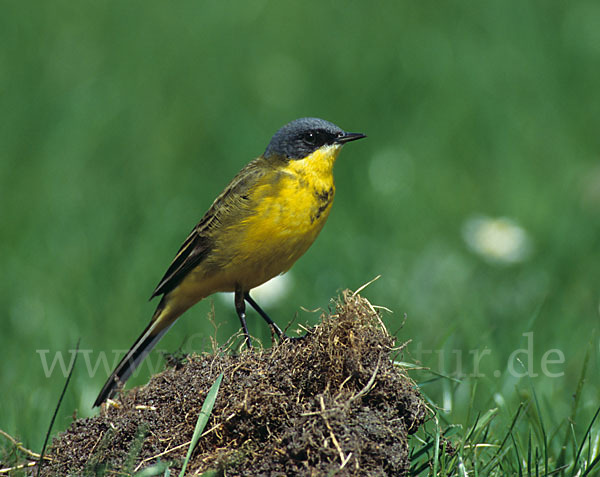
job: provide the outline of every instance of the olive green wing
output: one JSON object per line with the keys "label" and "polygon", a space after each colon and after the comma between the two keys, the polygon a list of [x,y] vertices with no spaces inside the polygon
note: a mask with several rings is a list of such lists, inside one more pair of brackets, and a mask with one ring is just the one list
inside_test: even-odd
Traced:
{"label": "olive green wing", "polygon": [[198,224],[193,229],[179,250],[174,259],[152,294],[151,298],[168,293],[178,286],[188,273],[202,262],[211,252],[213,245],[212,237],[222,224],[230,222],[230,218],[233,212],[239,221],[241,215],[252,213],[249,204],[251,190],[271,175],[276,175],[276,171],[261,157],[251,162],[238,173],[221,194],[217,198]]}

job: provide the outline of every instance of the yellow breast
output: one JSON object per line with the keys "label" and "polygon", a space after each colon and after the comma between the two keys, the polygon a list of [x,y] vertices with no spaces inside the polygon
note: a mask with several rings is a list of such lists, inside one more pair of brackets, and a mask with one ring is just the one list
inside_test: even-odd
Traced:
{"label": "yellow breast", "polygon": [[248,290],[263,283],[273,277],[288,270],[299,257],[303,255],[317,237],[328,217],[335,193],[333,174],[333,165],[339,151],[339,147],[334,146],[319,150],[303,159],[290,161],[278,171],[279,177],[276,182],[266,181],[252,191],[250,199],[255,208],[254,212],[238,223],[229,227],[226,233],[229,250],[224,272],[228,275],[227,282],[235,282]]}
{"label": "yellow breast", "polygon": [[234,220],[226,226],[218,226],[212,235],[213,245],[209,254],[196,268],[192,270],[172,293],[177,295],[177,302],[182,311],[203,298],[217,292],[234,291],[239,288],[247,291],[288,270],[299,257],[303,255],[317,237],[328,217],[335,193],[333,174],[333,165],[341,147],[334,145],[317,151],[303,159],[284,162],[266,173],[263,180],[252,188],[248,194],[249,209],[243,214],[234,214],[240,220]]}

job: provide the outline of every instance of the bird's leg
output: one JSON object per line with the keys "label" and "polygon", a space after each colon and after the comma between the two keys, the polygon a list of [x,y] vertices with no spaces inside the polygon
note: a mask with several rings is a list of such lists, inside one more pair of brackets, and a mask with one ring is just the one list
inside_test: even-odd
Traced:
{"label": "bird's leg", "polygon": [[234,300],[235,302],[235,308],[241,323],[245,338],[246,343],[248,348],[251,350],[252,346],[246,322],[245,305],[245,299],[247,294],[238,289],[235,292]]}
{"label": "bird's leg", "polygon": [[275,332],[280,340],[285,336],[282,331],[278,326],[266,313],[251,297],[248,292],[244,292],[244,298],[259,314],[268,324]]}

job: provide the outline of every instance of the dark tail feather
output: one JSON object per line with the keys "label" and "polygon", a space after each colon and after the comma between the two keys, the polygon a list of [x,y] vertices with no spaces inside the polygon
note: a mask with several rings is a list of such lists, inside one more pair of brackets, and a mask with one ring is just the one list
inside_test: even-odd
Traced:
{"label": "dark tail feather", "polygon": [[94,407],[101,405],[106,399],[112,397],[116,391],[118,386],[124,384],[134,371],[174,323],[175,320],[168,320],[169,313],[163,313],[164,307],[162,301],[155,313],[154,318],[151,322],[117,366],[103,387],[94,403]]}

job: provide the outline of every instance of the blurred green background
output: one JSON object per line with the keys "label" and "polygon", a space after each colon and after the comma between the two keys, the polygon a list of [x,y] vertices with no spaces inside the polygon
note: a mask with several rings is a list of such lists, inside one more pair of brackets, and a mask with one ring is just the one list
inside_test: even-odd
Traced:
{"label": "blurred green background", "polygon": [[[0,20],[0,208],[1,214],[0,283],[1,349],[0,428],[20,437],[26,445],[38,450],[65,379],[58,363],[47,378],[42,362],[62,355],[67,363],[79,337],[83,351],[54,429],[58,431],[69,425],[74,408],[79,416],[92,415],[91,403],[108,375],[101,365],[91,377],[84,358],[93,366],[104,352],[112,368],[115,350],[125,351],[146,325],[156,305],[146,301],[183,240],[220,191],[243,165],[263,151],[273,133],[286,122],[301,116],[321,116],[348,130],[367,133],[368,139],[345,147],[336,165],[337,197],[329,221],[316,243],[292,270],[287,294],[263,306],[280,323],[316,324],[318,315],[300,309],[328,308],[332,296],[383,275],[363,293],[374,303],[394,310],[383,319],[401,341],[412,340],[402,358],[461,379],[463,384],[440,378],[422,387],[453,423],[463,419],[477,373],[476,406],[514,406],[532,383],[553,423],[566,418],[587,349],[592,352],[581,412],[589,418],[600,398],[598,338],[600,291],[600,4],[594,1],[386,2],[189,2],[136,2],[3,2]],[[220,344],[240,328],[232,304],[215,297],[190,309],[157,348],[206,351],[215,329],[207,317],[214,303]],[[508,233],[477,252],[479,216],[511,219]],[[513,353],[532,345],[531,353],[518,355],[533,371],[529,379],[517,377]],[[250,332],[269,344],[268,327],[251,311]],[[493,255],[504,239],[516,246],[518,258]],[[133,385],[148,380],[148,366],[143,366]],[[543,357],[558,361],[542,370]],[[160,363],[160,354],[152,354],[151,363]]]}

